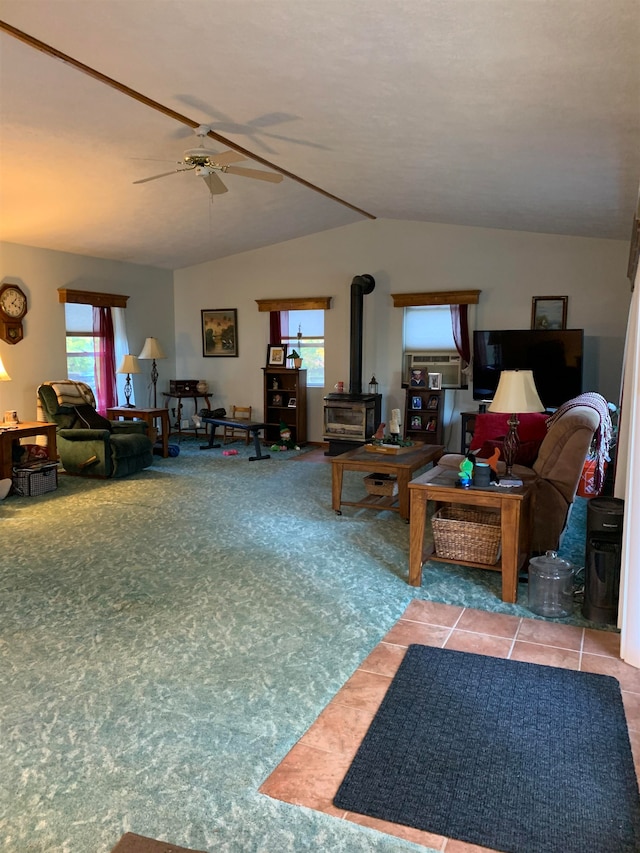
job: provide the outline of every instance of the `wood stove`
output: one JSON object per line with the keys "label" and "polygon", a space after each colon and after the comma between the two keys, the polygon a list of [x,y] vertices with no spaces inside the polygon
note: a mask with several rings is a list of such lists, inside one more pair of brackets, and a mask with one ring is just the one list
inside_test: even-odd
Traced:
{"label": "wood stove", "polygon": [[324,424],[323,439],[329,443],[329,449],[325,455],[335,456],[363,445],[373,436],[381,420],[381,403],[382,395],[378,394],[362,393],[362,342],[363,320],[363,296],[372,292],[376,283],[372,276],[365,274],[354,277],[351,286],[350,384],[348,392],[332,393],[324,397]]}
{"label": "wood stove", "polygon": [[381,412],[381,395],[368,394],[352,395],[348,393],[332,393],[324,397],[324,430],[323,437],[329,444],[328,456],[334,456],[363,445],[373,436],[380,422]]}

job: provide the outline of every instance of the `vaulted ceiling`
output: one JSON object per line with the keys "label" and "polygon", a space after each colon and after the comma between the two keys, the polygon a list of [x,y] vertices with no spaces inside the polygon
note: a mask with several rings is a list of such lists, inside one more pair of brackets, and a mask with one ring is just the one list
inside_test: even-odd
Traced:
{"label": "vaulted ceiling", "polygon": [[[625,240],[630,236],[640,173],[640,3],[631,0],[157,0],[2,0],[0,7],[0,240],[174,269],[374,217],[424,221]],[[259,158],[236,164],[251,168],[281,170],[287,175],[279,185],[230,174],[222,176],[229,192],[213,196],[192,170],[140,184],[133,181],[178,168],[184,150],[200,144],[192,132],[197,123],[211,126],[214,137],[205,141],[216,153],[239,147]]]}

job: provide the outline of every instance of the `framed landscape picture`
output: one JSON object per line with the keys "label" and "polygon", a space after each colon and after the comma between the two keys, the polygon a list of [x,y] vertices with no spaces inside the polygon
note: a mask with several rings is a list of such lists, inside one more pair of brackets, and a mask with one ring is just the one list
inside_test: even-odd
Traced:
{"label": "framed landscape picture", "polygon": [[202,309],[201,313],[202,333],[203,357],[238,357],[237,319],[237,309]]}
{"label": "framed landscape picture", "polygon": [[545,329],[554,330],[562,330],[566,329],[568,296],[543,296],[532,298],[532,311],[531,328],[535,330]]}

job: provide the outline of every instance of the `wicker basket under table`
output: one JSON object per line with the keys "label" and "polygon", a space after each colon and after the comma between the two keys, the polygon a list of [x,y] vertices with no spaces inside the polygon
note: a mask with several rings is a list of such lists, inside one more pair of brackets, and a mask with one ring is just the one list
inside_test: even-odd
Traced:
{"label": "wicker basket under table", "polygon": [[440,508],[431,518],[435,552],[440,559],[459,560],[493,565],[499,560],[501,545],[501,520],[499,512],[467,506],[447,505]]}

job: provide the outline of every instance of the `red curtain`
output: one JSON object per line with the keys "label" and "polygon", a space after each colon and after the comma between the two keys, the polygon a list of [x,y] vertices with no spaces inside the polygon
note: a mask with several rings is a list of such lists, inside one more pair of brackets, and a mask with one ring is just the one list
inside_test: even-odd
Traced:
{"label": "red curtain", "polygon": [[451,304],[450,308],[452,323],[452,328],[453,336],[457,351],[467,366],[471,360],[471,356],[468,323],[468,304]]}
{"label": "red curtain", "polygon": [[270,344],[273,346],[278,346],[282,344],[282,337],[288,335],[288,311],[270,311]]}
{"label": "red curtain", "polygon": [[105,415],[106,409],[117,405],[116,372],[113,322],[110,308],[93,306],[93,330],[95,345],[95,369],[96,375],[97,409],[101,414]]}

